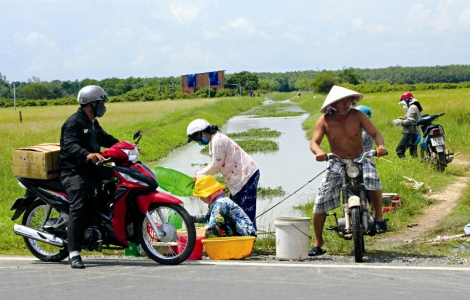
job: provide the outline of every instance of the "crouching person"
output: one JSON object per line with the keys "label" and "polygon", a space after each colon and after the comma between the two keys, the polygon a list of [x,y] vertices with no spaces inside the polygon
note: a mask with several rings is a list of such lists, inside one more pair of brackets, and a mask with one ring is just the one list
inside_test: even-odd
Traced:
{"label": "crouching person", "polygon": [[204,203],[208,204],[208,212],[203,215],[199,215],[191,216],[191,220],[195,223],[206,223],[206,237],[213,235],[217,237],[238,236],[256,236],[257,234],[252,222],[246,213],[233,201],[225,196],[224,190],[225,186],[217,182],[213,176],[209,175],[197,178],[194,190],[192,195],[199,197]]}

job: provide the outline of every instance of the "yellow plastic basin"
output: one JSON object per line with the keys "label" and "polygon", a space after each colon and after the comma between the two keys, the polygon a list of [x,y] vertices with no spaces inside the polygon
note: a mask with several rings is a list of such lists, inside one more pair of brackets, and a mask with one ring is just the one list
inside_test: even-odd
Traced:
{"label": "yellow plastic basin", "polygon": [[237,237],[207,238],[202,240],[204,247],[205,251],[210,258],[214,260],[222,260],[243,259],[251,254],[254,245],[255,237],[249,236],[239,236]]}

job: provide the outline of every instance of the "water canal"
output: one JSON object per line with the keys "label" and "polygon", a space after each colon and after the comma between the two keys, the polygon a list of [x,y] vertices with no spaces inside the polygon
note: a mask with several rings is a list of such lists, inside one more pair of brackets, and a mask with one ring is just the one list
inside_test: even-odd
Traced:
{"label": "water canal", "polygon": [[[327,167],[327,163],[315,162],[315,157],[309,149],[310,142],[302,129],[302,124],[308,117],[307,112],[297,117],[285,117],[253,118],[248,115],[232,117],[225,125],[220,128],[222,132],[226,134],[246,131],[253,128],[267,128],[281,132],[280,137],[271,139],[279,144],[279,151],[267,153],[249,153],[260,167],[260,177],[259,186],[273,189],[280,186],[287,193],[283,196],[257,200],[257,216],[261,214],[288,197],[287,199],[257,219],[258,231],[274,231],[274,218],[281,216],[301,216],[301,213],[291,208],[296,205],[301,205],[313,200],[321,180],[321,174],[315,180],[311,180]],[[158,161],[156,165],[172,168],[189,175],[193,174],[210,161],[208,154],[200,154],[202,147],[195,143],[191,143],[174,151],[167,157]],[[195,197],[182,197],[185,207],[190,214],[203,213],[207,211],[207,205]],[[303,111],[294,103],[288,100],[283,102],[291,105],[284,109],[291,111]],[[305,184],[308,184],[296,193],[292,194]]]}

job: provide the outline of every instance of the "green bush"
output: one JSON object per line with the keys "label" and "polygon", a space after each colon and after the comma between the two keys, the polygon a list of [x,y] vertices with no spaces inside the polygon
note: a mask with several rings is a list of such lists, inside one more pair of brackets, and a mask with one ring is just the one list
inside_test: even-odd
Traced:
{"label": "green bush", "polygon": [[223,88],[225,89],[221,89],[217,90],[216,95],[218,97],[230,97],[235,96],[236,93],[234,89],[229,89]]}
{"label": "green bush", "polygon": [[[193,94],[193,98],[208,98],[208,88],[200,88]],[[215,88],[211,88],[210,91],[210,97],[215,97],[216,95],[216,90]]]}

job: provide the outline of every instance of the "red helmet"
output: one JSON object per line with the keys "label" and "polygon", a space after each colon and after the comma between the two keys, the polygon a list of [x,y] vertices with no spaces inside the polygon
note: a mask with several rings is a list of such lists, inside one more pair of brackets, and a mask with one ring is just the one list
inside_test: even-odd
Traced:
{"label": "red helmet", "polygon": [[401,95],[400,100],[405,100],[412,99],[414,98],[412,94],[413,93],[407,92],[405,92],[405,93]]}

